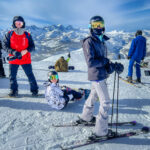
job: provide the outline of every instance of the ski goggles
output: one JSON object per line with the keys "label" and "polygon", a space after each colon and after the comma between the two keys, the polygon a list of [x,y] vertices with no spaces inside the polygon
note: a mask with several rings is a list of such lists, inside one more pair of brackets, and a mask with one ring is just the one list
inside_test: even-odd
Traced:
{"label": "ski goggles", "polygon": [[23,24],[23,22],[21,21],[15,21],[15,24]]}
{"label": "ski goggles", "polygon": [[21,21],[15,21],[15,25],[19,25],[23,26],[23,22]]}
{"label": "ski goggles", "polygon": [[91,24],[91,28],[96,28],[94,29],[99,28],[104,28],[104,22],[103,21],[100,21],[96,22],[92,22]]}
{"label": "ski goggles", "polygon": [[59,80],[58,75],[52,75],[48,78],[51,80],[56,80],[54,79],[58,80],[58,78]]}

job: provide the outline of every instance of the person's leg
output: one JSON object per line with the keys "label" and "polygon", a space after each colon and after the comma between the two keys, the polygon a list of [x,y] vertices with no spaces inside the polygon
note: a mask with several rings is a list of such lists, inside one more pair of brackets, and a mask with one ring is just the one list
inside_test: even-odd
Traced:
{"label": "person's leg", "polygon": [[4,71],[2,58],[0,56],[0,77],[5,77],[6,76]]}
{"label": "person's leg", "polygon": [[95,133],[96,135],[101,136],[106,135],[108,132],[108,119],[109,111],[110,99],[107,87],[105,80],[102,81],[96,82],[95,81],[94,86],[95,88],[99,99],[100,101],[99,113],[98,113],[96,118]]}
{"label": "person's leg", "polygon": [[30,64],[26,64],[22,65],[22,67],[24,71],[28,78],[30,85],[30,90],[32,93],[36,92],[34,93],[38,93],[38,86],[34,75],[32,71],[32,65]]}
{"label": "person's leg", "polygon": [[94,82],[92,82],[92,85],[90,94],[84,105],[82,113],[80,117],[82,117],[80,118],[86,121],[91,121],[93,117],[94,106],[95,100],[96,102],[97,96],[96,91],[94,86]]}
{"label": "person's leg", "polygon": [[128,77],[131,77],[131,79],[133,74],[133,70],[134,60],[132,59],[130,59],[129,63],[128,72]]}
{"label": "person's leg", "polygon": [[10,85],[10,90],[14,92],[18,91],[18,86],[16,76],[17,76],[17,72],[19,67],[19,65],[11,64],[9,66],[9,71]]}
{"label": "person's leg", "polygon": [[136,72],[137,80],[140,79],[141,79],[141,72],[140,65],[139,65],[141,61],[139,60],[135,61],[137,62],[136,65]]}
{"label": "person's leg", "polygon": [[66,91],[67,96],[68,95],[72,95],[72,97],[73,95],[72,100],[76,99],[80,99],[82,96],[82,94],[81,93],[71,89],[68,91]]}

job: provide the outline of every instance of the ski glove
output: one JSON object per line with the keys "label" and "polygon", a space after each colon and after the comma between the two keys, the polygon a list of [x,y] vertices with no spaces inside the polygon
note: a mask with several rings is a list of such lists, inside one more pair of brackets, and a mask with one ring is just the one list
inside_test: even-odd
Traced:
{"label": "ski glove", "polygon": [[106,70],[108,74],[112,74],[115,70],[115,64],[111,62],[109,63],[107,63],[105,67]]}
{"label": "ski glove", "polygon": [[108,58],[103,58],[103,63],[104,65],[108,65],[110,62]]}
{"label": "ski glove", "polygon": [[131,56],[127,56],[128,61],[130,58],[131,60]]}
{"label": "ski glove", "polygon": [[123,72],[124,68],[124,67],[121,63],[117,63],[116,61],[115,66],[115,71],[119,74],[121,74]]}
{"label": "ski glove", "polygon": [[14,51],[13,54],[17,59],[22,59],[22,56],[20,52]]}

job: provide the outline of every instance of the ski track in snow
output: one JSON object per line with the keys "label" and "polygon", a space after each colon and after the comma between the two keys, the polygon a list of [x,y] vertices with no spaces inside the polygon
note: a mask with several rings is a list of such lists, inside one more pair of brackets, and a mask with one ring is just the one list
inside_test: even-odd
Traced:
{"label": "ski track in snow", "polygon": [[[74,127],[60,128],[52,127],[52,124],[69,123],[67,122],[75,121],[82,111],[85,100],[74,102],[70,102],[65,110],[58,111],[50,108],[43,97],[33,98],[28,97],[16,98],[1,98],[9,92],[9,79],[0,79],[0,150],[60,150],[60,145],[65,147],[75,143],[81,140],[91,134],[93,128],[87,127]],[[139,124],[133,127],[118,127],[118,131],[126,131],[139,128],[142,126],[149,126],[150,122],[150,91],[148,87],[142,86],[142,88],[137,88],[124,82],[120,80],[119,103],[119,122],[124,121],[129,121],[136,120]],[[90,88],[90,83],[87,79],[87,69],[83,55],[81,49],[73,52],[70,64],[75,66],[75,70],[65,73],[59,73],[60,81],[60,85],[66,85],[75,88]],[[127,138],[117,139],[106,142],[99,144],[95,144],[83,147],[77,149],[82,150],[100,150],[120,150],[120,146],[122,150],[150,150],[150,134]],[[56,55],[42,61],[38,62],[33,62],[33,70],[35,75],[38,82],[39,88],[40,93],[44,94],[44,89],[43,84],[47,79],[48,66],[54,63],[61,55]],[[19,93],[22,94],[30,94],[28,81],[20,66],[18,73]],[[114,73],[108,78],[107,82],[111,99],[112,101],[113,89]],[[125,71],[120,75],[124,78],[127,74],[128,60],[121,60],[117,62],[123,63],[125,67]],[[150,87],[150,78],[145,76],[142,70],[142,81],[147,83]],[[96,102],[96,108],[93,114],[96,114],[100,103]],[[8,74],[8,64],[5,64],[4,66],[7,76]],[[116,111],[114,115],[113,119],[115,123],[116,115],[115,117]],[[116,94],[115,96],[115,105],[116,103]],[[110,109],[110,115],[111,113],[111,107]]]}

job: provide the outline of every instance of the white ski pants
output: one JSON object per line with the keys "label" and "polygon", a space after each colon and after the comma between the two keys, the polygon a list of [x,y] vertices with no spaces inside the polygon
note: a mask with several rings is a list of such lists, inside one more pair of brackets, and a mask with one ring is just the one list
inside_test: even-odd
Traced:
{"label": "white ski pants", "polygon": [[92,85],[90,94],[84,105],[82,115],[81,113],[81,118],[86,121],[90,121],[92,119],[93,115],[94,108],[94,104],[97,99],[99,99],[100,103],[99,111],[96,117],[96,120],[95,131],[94,131],[96,135],[101,136],[106,135],[108,132],[108,116],[109,111],[110,99],[106,83],[106,81],[104,80],[97,82],[96,81],[92,81]]}

